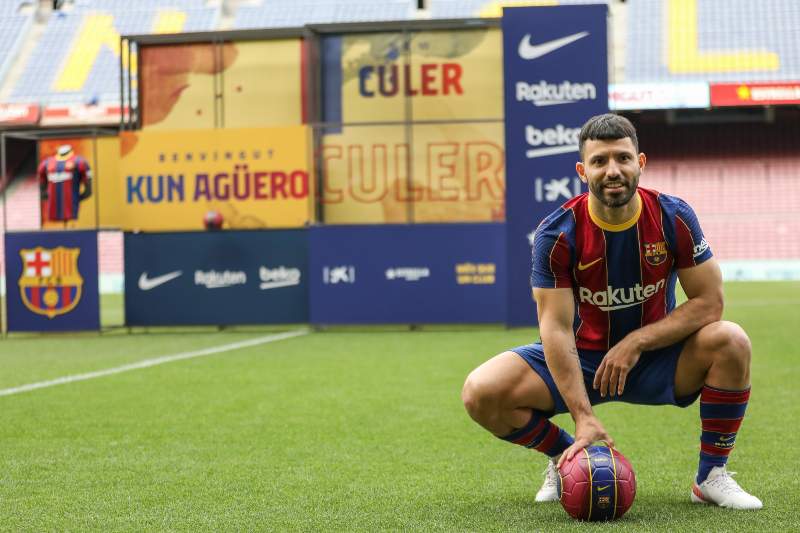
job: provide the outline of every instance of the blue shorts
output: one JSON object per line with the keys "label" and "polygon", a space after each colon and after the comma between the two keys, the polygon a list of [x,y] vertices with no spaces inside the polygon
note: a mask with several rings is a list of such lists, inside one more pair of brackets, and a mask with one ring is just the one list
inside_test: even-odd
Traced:
{"label": "blue shorts", "polygon": [[[679,398],[675,398],[674,381],[678,358],[682,350],[683,341],[658,350],[643,352],[639,360],[627,377],[623,395],[601,397],[598,390],[593,389],[593,382],[596,371],[606,352],[602,351],[578,350],[585,384],[589,399],[592,405],[613,401],[619,401],[636,404],[651,405],[675,405],[683,408],[691,405],[699,396],[700,390],[687,396]],[[547,366],[541,342],[514,348],[510,350],[521,356],[537,374],[543,379],[553,398],[555,406],[553,414],[569,412],[566,405]]]}

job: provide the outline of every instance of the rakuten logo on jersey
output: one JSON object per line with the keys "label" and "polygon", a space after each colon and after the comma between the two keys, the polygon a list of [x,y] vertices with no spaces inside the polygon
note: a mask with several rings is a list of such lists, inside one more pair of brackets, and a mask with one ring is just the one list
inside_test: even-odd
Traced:
{"label": "rakuten logo on jersey", "polygon": [[536,147],[526,151],[526,157],[531,158],[535,158],[578,151],[580,128],[568,128],[560,123],[553,128],[538,129],[531,125],[527,125],[525,131],[526,140],[529,145]]}
{"label": "rakuten logo on jersey", "polygon": [[666,279],[661,279],[656,283],[642,286],[638,283],[632,287],[626,288],[615,288],[609,285],[605,291],[592,292],[589,288],[579,287],[579,298],[581,303],[588,303],[596,306],[603,311],[612,311],[630,307],[644,303],[659,291],[665,287]]}
{"label": "rakuten logo on jersey", "polygon": [[597,90],[595,85],[591,83],[575,83],[568,81],[564,81],[559,84],[551,84],[543,80],[533,85],[523,81],[516,82],[516,98],[518,102],[529,101],[536,107],[575,103],[584,100],[595,100],[597,97]]}

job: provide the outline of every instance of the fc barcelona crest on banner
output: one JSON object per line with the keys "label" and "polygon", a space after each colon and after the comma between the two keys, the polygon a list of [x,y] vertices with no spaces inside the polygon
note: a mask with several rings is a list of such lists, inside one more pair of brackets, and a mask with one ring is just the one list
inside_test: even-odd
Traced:
{"label": "fc barcelona crest on banner", "polygon": [[80,300],[84,281],[78,269],[78,260],[80,249],[61,246],[51,249],[40,247],[19,250],[22,261],[22,272],[18,283],[23,304],[32,312],[52,318],[68,313],[74,309]]}

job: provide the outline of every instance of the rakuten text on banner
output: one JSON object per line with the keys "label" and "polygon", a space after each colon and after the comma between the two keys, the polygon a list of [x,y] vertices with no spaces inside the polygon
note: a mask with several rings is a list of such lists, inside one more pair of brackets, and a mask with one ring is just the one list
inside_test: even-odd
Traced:
{"label": "rakuten text on banner", "polygon": [[299,227],[311,222],[313,191],[309,168],[309,131],[306,125],[270,128],[127,132],[121,134],[120,180],[103,193],[101,211],[104,223],[128,230],[159,231],[197,230],[204,229],[204,218],[212,211],[221,214],[224,229],[274,228]]}
{"label": "rakuten text on banner", "polygon": [[607,6],[602,5],[505,8],[502,21],[504,52],[506,169],[506,217],[508,264],[508,322],[512,325],[535,324],[535,307],[531,297],[530,279],[533,232],[543,218],[567,200],[583,191],[574,165],[579,160],[578,143],[580,127],[589,117],[608,111],[607,78]]}

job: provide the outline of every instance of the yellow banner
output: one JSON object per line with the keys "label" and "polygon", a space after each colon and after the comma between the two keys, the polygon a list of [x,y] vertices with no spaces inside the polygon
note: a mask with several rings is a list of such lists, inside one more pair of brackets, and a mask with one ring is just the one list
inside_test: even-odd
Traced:
{"label": "yellow banner", "polygon": [[310,134],[306,126],[291,126],[276,128],[125,132],[121,134],[120,176],[114,185],[103,190],[103,222],[128,230],[162,231],[203,229],[205,220],[214,213],[221,215],[224,229],[234,229],[303,226],[312,220],[313,182],[310,178],[308,159]]}
{"label": "yellow banner", "polygon": [[[215,127],[215,112],[221,119],[221,125],[227,128],[259,127],[300,124],[304,122],[302,87],[303,48],[301,38],[227,43],[223,45],[206,43],[148,46],[140,50],[139,88],[143,128],[164,130],[190,128],[197,129]],[[215,76],[221,88],[221,99],[216,98]]]}
{"label": "yellow banner", "polygon": [[[326,223],[480,222],[504,220],[505,186],[503,136],[503,122],[438,124],[407,126],[346,126],[341,133],[324,135],[322,148],[323,202],[323,216]],[[413,140],[409,151],[408,133]]]}
{"label": "yellow banner", "polygon": [[[326,96],[326,121],[336,121],[337,115],[343,123],[414,120],[430,120],[503,119],[502,33],[498,28],[487,29],[414,32],[410,34],[396,33],[379,33],[342,35],[339,41],[329,40],[327,46],[341,46],[340,55],[325,59],[326,84],[333,85],[341,76],[340,97]],[[331,109],[339,104],[340,110]]]}

